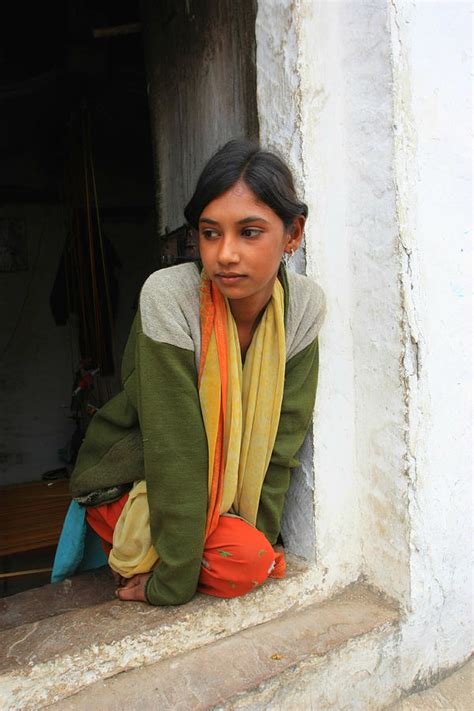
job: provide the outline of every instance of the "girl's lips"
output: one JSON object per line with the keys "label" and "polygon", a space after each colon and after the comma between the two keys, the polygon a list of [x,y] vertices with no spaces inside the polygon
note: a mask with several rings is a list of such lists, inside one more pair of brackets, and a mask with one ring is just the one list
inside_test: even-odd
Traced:
{"label": "girl's lips", "polygon": [[230,273],[228,274],[222,273],[218,273],[217,275],[216,273],[216,278],[224,283],[234,283],[243,279],[246,278],[245,275],[239,274],[234,274]]}

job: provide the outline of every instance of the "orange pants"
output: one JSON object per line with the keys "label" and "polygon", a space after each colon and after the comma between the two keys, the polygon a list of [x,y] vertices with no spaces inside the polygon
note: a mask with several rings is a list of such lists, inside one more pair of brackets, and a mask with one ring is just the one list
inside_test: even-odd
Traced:
{"label": "orange pants", "polygon": [[[233,516],[221,516],[217,528],[206,540],[204,549],[198,586],[198,591],[206,594],[224,598],[230,598],[243,595],[263,583],[268,577],[283,578],[285,574],[285,561],[283,552],[275,552],[264,534],[243,520]],[[89,524],[102,539],[109,551],[113,543],[113,532],[116,523],[128,498],[126,493],[119,501],[87,509],[86,519]]]}

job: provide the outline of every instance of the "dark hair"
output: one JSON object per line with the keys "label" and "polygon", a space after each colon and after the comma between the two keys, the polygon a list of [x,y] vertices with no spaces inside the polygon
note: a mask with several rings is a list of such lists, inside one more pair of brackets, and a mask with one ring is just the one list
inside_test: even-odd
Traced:
{"label": "dark hair", "polygon": [[299,200],[294,189],[293,177],[288,167],[278,155],[262,149],[259,144],[245,139],[235,139],[228,142],[213,155],[205,166],[198,180],[194,193],[184,211],[185,218],[191,226],[197,229],[200,216],[205,207],[213,200],[225,192],[240,179],[254,192],[258,199],[270,207],[280,218],[288,230],[295,218],[301,215],[307,216],[308,210],[307,205]]}

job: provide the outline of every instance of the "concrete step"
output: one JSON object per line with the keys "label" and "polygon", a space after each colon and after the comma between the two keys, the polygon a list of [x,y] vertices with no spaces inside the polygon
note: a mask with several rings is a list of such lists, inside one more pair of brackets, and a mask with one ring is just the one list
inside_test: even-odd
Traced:
{"label": "concrete step", "polygon": [[107,566],[100,569],[82,574],[57,584],[49,584],[0,599],[0,631],[28,624],[76,610],[87,608],[93,605],[108,602],[114,597],[115,584]]}
{"label": "concrete step", "polygon": [[[346,687],[346,701],[354,702],[356,680],[365,681],[380,647],[396,629],[398,617],[397,611],[364,586],[353,586],[331,600],[321,604],[312,604],[301,610],[284,613],[278,618],[179,656],[99,682],[71,697],[53,705],[54,711],[77,711],[81,709],[99,709],[103,711],[118,711],[124,709],[194,711],[209,709],[345,709],[342,690]],[[353,703],[346,708],[357,708]]]}
{"label": "concrete step", "polygon": [[[305,568],[296,561],[290,561],[287,580],[271,582],[241,598],[223,601],[198,594],[188,605],[172,608],[155,608],[139,603],[100,602],[87,607],[87,585],[77,579],[63,586],[62,595],[55,586],[48,617],[46,612],[47,590],[42,591],[42,605],[37,605],[36,620],[32,610],[27,623],[5,630],[2,634],[2,657],[0,661],[0,709],[39,709],[56,702],[57,708],[121,709],[126,708],[200,709],[232,704],[229,708],[237,708],[254,694],[278,692],[278,684],[287,677],[298,677],[307,666],[326,667],[330,658],[372,636],[386,640],[397,628],[398,610],[361,585],[353,586],[324,604],[305,594]],[[94,595],[101,596],[101,572],[95,576],[97,586]],[[79,598],[66,601],[74,585]],[[10,599],[9,620],[13,622],[14,599]],[[110,580],[103,578],[103,587],[111,589]],[[19,602],[26,605],[24,596]]]}
{"label": "concrete step", "polygon": [[433,711],[440,709],[447,711],[472,711],[474,704],[474,659],[472,659],[431,687],[427,689],[410,694],[389,707],[388,711]]}
{"label": "concrete step", "polygon": [[290,558],[286,580],[270,581],[249,595],[229,601],[197,595],[189,604],[173,608],[155,608],[143,603],[121,603],[114,596],[114,584],[110,573],[107,569],[78,576],[58,584],[24,592],[2,600],[0,608],[2,625],[0,659],[0,708],[38,708],[54,699],[62,698],[98,680],[190,650],[277,616],[286,609],[303,604],[308,600],[314,586],[308,566]]}
{"label": "concrete step", "polygon": [[397,629],[398,611],[362,585],[355,585],[328,601],[285,613],[272,621],[252,627],[184,654],[177,655],[148,666],[98,682],[78,693],[53,705],[55,711],[71,711],[79,709],[99,709],[103,711],[138,708],[183,711],[207,709],[254,709],[341,708],[341,689],[347,685],[346,695],[352,699],[356,689],[346,683],[350,672],[351,680],[367,681],[367,668],[376,664],[379,649]]}

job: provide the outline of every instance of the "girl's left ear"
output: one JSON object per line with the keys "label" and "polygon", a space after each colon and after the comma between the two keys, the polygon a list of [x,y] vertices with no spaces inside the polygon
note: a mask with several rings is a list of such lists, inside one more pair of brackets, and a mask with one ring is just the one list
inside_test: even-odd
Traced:
{"label": "girl's left ear", "polygon": [[292,255],[299,247],[301,243],[304,236],[304,230],[306,218],[302,215],[296,217],[291,227],[288,232],[287,237],[288,240],[286,245],[284,251]]}

